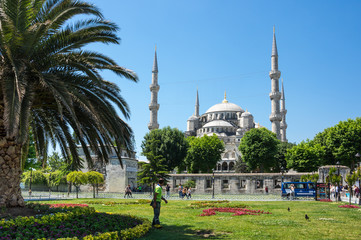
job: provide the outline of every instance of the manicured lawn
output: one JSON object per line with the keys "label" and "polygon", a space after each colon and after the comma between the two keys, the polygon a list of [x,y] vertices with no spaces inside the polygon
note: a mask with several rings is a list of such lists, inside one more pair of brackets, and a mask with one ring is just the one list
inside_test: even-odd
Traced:
{"label": "manicured lawn", "polygon": [[[171,200],[167,205],[162,202],[161,214],[160,219],[164,229],[152,230],[142,239],[155,239],[159,240],[164,239],[201,239],[205,238],[218,239],[305,239],[360,239],[361,233],[361,209],[355,209],[339,208],[340,203],[333,203],[309,201],[289,201],[267,202],[231,202],[230,205],[247,205],[249,209],[268,211],[273,214],[232,216],[233,213],[218,213],[212,216],[198,216],[202,213],[202,209],[193,209],[188,206],[194,201]],[[152,221],[153,211],[149,204],[124,204],[137,201],[130,199],[94,199],[99,204],[89,204],[94,200],[88,199],[81,199],[77,200],[53,201],[45,203],[85,203],[99,211],[129,214],[147,218]],[[100,204],[100,201],[105,203],[111,201],[120,203],[111,206]],[[308,222],[305,218],[305,213],[311,218]],[[286,210],[289,207],[291,211]]]}

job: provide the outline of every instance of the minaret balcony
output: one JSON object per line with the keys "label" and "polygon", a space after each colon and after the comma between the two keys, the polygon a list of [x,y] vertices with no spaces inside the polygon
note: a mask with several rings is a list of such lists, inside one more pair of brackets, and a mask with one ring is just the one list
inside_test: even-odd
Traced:
{"label": "minaret balcony", "polygon": [[289,126],[285,123],[281,121],[280,126],[281,129],[287,129],[287,126]]}
{"label": "minaret balcony", "polygon": [[281,72],[277,70],[275,71],[273,70],[269,72],[269,75],[271,79],[277,79],[278,80],[280,78],[281,74]]}
{"label": "minaret balcony", "polygon": [[149,131],[150,130],[157,129],[159,128],[159,124],[157,123],[149,123],[148,126]]}
{"label": "minaret balcony", "polygon": [[153,91],[157,91],[158,92],[160,88],[161,87],[157,84],[151,84],[150,86],[150,90]]}
{"label": "minaret balcony", "polygon": [[149,103],[149,109],[152,110],[159,110],[159,106],[161,106],[159,104],[155,104],[151,103],[150,105]]}
{"label": "minaret balcony", "polygon": [[282,115],[280,114],[271,114],[269,117],[269,118],[271,122],[276,121],[281,121],[282,119]]}
{"label": "minaret balcony", "polygon": [[287,111],[286,109],[281,109],[280,112],[284,115],[286,115]]}
{"label": "minaret balcony", "polygon": [[271,92],[269,95],[271,100],[275,99],[276,100],[280,100],[281,96],[281,93],[279,92]]}

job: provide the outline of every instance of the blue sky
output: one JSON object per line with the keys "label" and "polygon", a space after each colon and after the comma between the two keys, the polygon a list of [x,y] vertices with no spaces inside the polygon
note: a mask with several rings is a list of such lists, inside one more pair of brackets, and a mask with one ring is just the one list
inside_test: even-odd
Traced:
{"label": "blue sky", "polygon": [[254,114],[255,121],[271,130],[269,118],[271,107],[269,96],[271,81],[268,75],[270,70],[273,27],[275,25],[281,75],[284,80],[288,124],[287,137],[289,141],[298,143],[307,138],[311,139],[319,132],[349,118],[354,119],[361,116],[361,81],[360,77],[361,61],[361,1],[287,1],[196,0],[170,1],[150,0],[87,0],[102,10],[105,18],[118,24],[121,45],[93,45],[89,48],[103,53],[115,59],[119,65],[135,70],[139,77],[139,83],[133,83],[106,72],[102,73],[106,79],[118,84],[131,109],[131,118],[128,122],[134,131],[138,155],[142,160],[140,144],[144,136],[148,131],[151,75],[155,45],[157,45],[160,90],[159,95],[160,108],[158,115],[160,127],[169,126],[185,131],[187,118],[193,114],[197,86],[199,90],[200,112],[204,113],[209,107],[222,101],[226,90],[227,99]]}

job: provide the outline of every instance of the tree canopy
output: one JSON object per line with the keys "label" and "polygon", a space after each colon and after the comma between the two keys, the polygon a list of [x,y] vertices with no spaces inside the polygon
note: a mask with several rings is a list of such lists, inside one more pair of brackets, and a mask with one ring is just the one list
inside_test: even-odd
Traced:
{"label": "tree canopy", "polygon": [[[41,160],[46,153],[48,144],[57,145],[66,159],[71,159],[78,167],[81,160],[78,155],[76,144],[72,137],[73,131],[78,138],[90,167],[92,165],[90,150],[97,154],[98,159],[107,162],[109,153],[115,150],[120,160],[122,148],[133,149],[132,130],[118,114],[117,110],[128,120],[130,110],[117,85],[102,78],[101,71],[107,70],[132,81],[138,81],[136,74],[130,70],[117,65],[115,61],[104,54],[86,49],[89,44],[118,44],[117,25],[105,19],[99,9],[93,5],[81,0],[0,0],[0,119],[0,145],[4,151],[10,153],[11,159],[5,163],[13,171],[0,171],[0,192],[5,193],[0,200],[0,205],[13,206],[24,205],[20,190],[21,152],[28,143],[30,126],[34,135],[35,146]],[[5,184],[2,179],[13,179]]]}
{"label": "tree canopy", "polygon": [[203,173],[207,173],[211,172],[216,166],[217,162],[221,160],[221,155],[224,150],[224,145],[222,141],[214,134],[211,136],[205,135],[202,137],[188,137],[187,140],[189,144],[189,148],[185,162],[188,170],[188,172],[195,173],[201,172]]}
{"label": "tree canopy", "polygon": [[244,134],[239,146],[239,150],[241,151],[243,161],[247,164],[250,171],[268,172],[277,166],[277,162],[276,155],[278,152],[278,146],[280,142],[274,133],[265,128],[254,128]]}
{"label": "tree canopy", "polygon": [[170,171],[177,167],[180,168],[184,168],[184,160],[187,154],[188,144],[184,136],[183,132],[176,128],[172,128],[168,126],[161,129],[156,129],[151,131],[145,135],[141,145],[142,151],[142,155],[147,157],[151,152],[153,157],[157,157],[161,156],[162,160],[164,157],[164,161],[163,163],[166,167],[168,171]]}
{"label": "tree canopy", "polygon": [[338,160],[342,165],[345,165],[354,168],[355,158],[356,153],[361,151],[361,118],[356,118],[355,120],[349,119],[348,120],[339,122],[338,124],[332,127],[326,129],[322,132],[318,133],[315,137],[313,141],[319,144],[325,148],[325,156],[322,162],[323,165],[330,164],[335,165]]}
{"label": "tree canopy", "polygon": [[287,168],[292,168],[297,171],[306,172],[317,171],[319,166],[320,166],[325,155],[325,151],[323,147],[319,144],[315,144],[311,141],[306,142],[302,141],[301,143],[288,150],[287,151],[286,158],[287,164]]}

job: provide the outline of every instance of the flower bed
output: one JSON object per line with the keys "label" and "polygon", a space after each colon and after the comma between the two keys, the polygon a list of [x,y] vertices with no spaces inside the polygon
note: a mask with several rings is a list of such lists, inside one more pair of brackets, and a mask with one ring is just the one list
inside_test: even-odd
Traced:
{"label": "flower bed", "polygon": [[221,201],[200,201],[194,202],[189,205],[190,208],[195,209],[203,208],[226,207],[240,208],[244,208],[248,207],[244,204],[240,203],[232,203],[227,200],[223,200]]}
{"label": "flower bed", "polygon": [[332,200],[330,199],[321,199],[318,201],[323,202],[332,202]]}
{"label": "flower bed", "polygon": [[337,207],[344,208],[359,208],[359,206],[353,205],[340,205]]}
{"label": "flower bed", "polygon": [[88,201],[83,201],[83,203],[90,204],[97,204],[109,206],[120,205],[124,205],[141,204],[148,204],[152,201],[151,200],[145,199],[139,199],[135,201],[115,202],[117,201],[106,201],[108,202],[94,200]]}
{"label": "flower bed", "polygon": [[60,209],[64,212],[51,213],[38,218],[34,217],[19,217],[14,219],[0,220],[0,240],[15,239],[57,239],[61,238],[82,239],[131,239],[140,237],[149,231],[151,225],[148,220],[126,215],[100,213],[96,213],[94,208],[83,206],[70,206],[60,207],[62,206],[53,207],[36,204],[32,204],[31,207],[37,208]]}
{"label": "flower bed", "polygon": [[47,204],[45,205],[49,205],[50,208],[57,208],[72,207],[88,207],[88,205],[86,204]]}
{"label": "flower bed", "polygon": [[254,215],[267,214],[271,214],[270,212],[266,212],[261,210],[252,210],[244,208],[209,208],[211,209],[207,209],[203,210],[203,213],[199,215],[202,216],[207,216],[216,215],[216,212],[226,212],[235,213],[231,216],[249,215]]}

